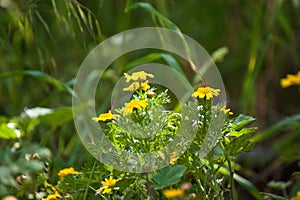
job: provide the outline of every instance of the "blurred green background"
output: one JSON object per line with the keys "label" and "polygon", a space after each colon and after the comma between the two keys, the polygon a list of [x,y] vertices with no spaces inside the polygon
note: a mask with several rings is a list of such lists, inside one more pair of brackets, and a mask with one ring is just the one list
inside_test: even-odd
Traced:
{"label": "blurred green background", "polygon": [[[299,119],[300,108],[299,103],[300,95],[299,88],[293,87],[282,89],[279,82],[288,73],[296,73],[300,68],[300,0],[272,0],[238,1],[213,0],[209,1],[195,0],[184,1],[174,0],[162,0],[142,1],[124,0],[89,0],[85,1],[65,0],[0,0],[0,108],[1,122],[12,120],[18,121],[26,108],[45,107],[57,110],[51,119],[41,119],[32,130],[25,124],[28,129],[23,129],[22,145],[35,144],[40,147],[45,147],[51,150],[53,157],[53,171],[57,172],[60,168],[68,166],[81,166],[86,161],[91,158],[80,142],[73,124],[71,110],[72,100],[70,92],[77,72],[86,55],[100,42],[113,35],[132,28],[155,26],[171,28],[175,25],[185,34],[193,38],[211,54],[221,48],[226,51],[223,58],[216,61],[226,88],[229,107],[236,113],[245,113],[257,118],[258,133],[254,139],[257,144],[254,151],[240,158],[240,163],[245,169],[241,173],[256,185],[260,191],[268,191],[266,183],[271,180],[290,180],[293,171],[299,170],[299,138],[300,132]],[[104,77],[108,88],[120,78],[133,58],[124,57],[113,64]],[[105,98],[108,94],[99,94],[97,101],[101,105],[98,111],[104,111],[110,106]],[[17,139],[8,140],[2,139],[0,143],[0,149],[13,146]],[[158,58],[156,62],[167,63],[163,58]]]}

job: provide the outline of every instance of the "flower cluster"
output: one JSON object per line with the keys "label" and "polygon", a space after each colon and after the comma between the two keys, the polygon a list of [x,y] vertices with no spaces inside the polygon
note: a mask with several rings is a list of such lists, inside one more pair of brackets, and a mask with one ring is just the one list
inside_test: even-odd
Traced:
{"label": "flower cluster", "polygon": [[147,77],[152,78],[154,78],[154,75],[149,73],[143,72],[145,71],[141,71],[139,72],[135,72],[131,74],[133,75],[129,75],[126,73],[124,73],[125,78],[127,83],[131,81],[131,80],[134,81],[129,86],[124,88],[123,91],[134,91],[138,89],[143,89],[141,90],[146,91],[151,88],[150,87],[148,83]]}
{"label": "flower cluster", "polygon": [[117,182],[118,181],[122,179],[115,179],[111,177],[113,176],[110,176],[109,179],[105,178],[105,181],[100,182],[102,183],[102,187],[100,187],[100,188],[96,190],[96,194],[102,193],[103,194],[110,194],[113,188]]}
{"label": "flower cluster", "polygon": [[298,73],[294,75],[290,74],[287,75],[286,78],[282,78],[280,81],[280,84],[282,88],[291,87],[289,86],[296,85],[300,85],[300,70]]}
{"label": "flower cluster", "polygon": [[[142,91],[146,91],[151,88],[150,87],[148,83],[147,77],[151,78],[155,78],[153,74],[147,73],[145,71],[141,71],[139,72],[135,72],[130,75],[124,72],[124,76],[126,80],[126,82],[135,81],[123,89],[125,91],[135,91],[139,89],[144,90]],[[120,113],[124,116],[131,114],[136,108],[138,110],[146,108],[148,104],[146,100],[144,99],[140,100],[138,99],[134,99],[127,103],[125,103],[124,107],[120,109]],[[97,122],[100,121],[106,122],[105,121],[116,119],[120,116],[116,114],[113,114],[109,109],[108,113],[103,113],[98,116],[99,117],[94,117],[91,119]],[[144,81],[145,82],[140,82],[140,81]]]}
{"label": "flower cluster", "polygon": [[75,175],[75,174],[79,174],[79,172],[73,169],[75,168],[71,167],[70,168],[66,168],[61,170],[58,172],[58,176],[60,177],[61,181],[63,181],[65,176],[70,174]]}

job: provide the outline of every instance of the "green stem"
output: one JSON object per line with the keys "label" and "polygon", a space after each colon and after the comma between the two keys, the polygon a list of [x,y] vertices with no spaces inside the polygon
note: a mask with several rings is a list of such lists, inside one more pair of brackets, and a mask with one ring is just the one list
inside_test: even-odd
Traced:
{"label": "green stem", "polygon": [[233,175],[234,175],[233,170],[232,168],[230,159],[228,159],[227,155],[226,158],[228,164],[229,174],[230,172],[229,176],[230,192],[230,199],[232,200],[236,200],[236,197],[234,193],[235,189]]}
{"label": "green stem", "polygon": [[89,188],[90,184],[94,171],[96,164],[96,160],[95,160],[90,174],[86,187],[84,194],[83,200],[86,200],[87,198]]}

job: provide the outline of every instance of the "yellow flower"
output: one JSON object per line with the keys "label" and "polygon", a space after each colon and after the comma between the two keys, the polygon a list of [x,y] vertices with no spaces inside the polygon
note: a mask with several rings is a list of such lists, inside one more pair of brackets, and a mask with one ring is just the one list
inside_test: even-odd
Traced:
{"label": "yellow flower", "polygon": [[297,194],[297,196],[291,198],[291,200],[300,200],[300,191],[298,191]]}
{"label": "yellow flower", "polygon": [[56,200],[56,199],[61,197],[59,193],[56,191],[54,192],[56,193],[48,195],[45,199],[44,197],[44,200]]}
{"label": "yellow flower", "polygon": [[104,194],[108,194],[111,193],[112,189],[113,188],[109,188],[115,186],[116,182],[122,179],[115,179],[110,176],[109,179],[105,178],[105,181],[100,182],[104,185],[103,186],[96,190],[96,194],[100,193]]}
{"label": "yellow flower", "polygon": [[109,179],[105,178],[105,181],[100,182],[104,185],[102,186],[110,186],[110,187],[114,186],[119,179],[113,179],[110,175]]}
{"label": "yellow flower", "polygon": [[112,114],[111,110],[108,111],[110,112],[101,114],[97,117],[94,117],[91,119],[97,122],[100,121],[104,121],[108,120],[117,119],[117,117],[120,115]]}
{"label": "yellow flower", "polygon": [[103,192],[101,193],[103,194],[107,194],[111,193],[112,189],[110,188],[104,188]]}
{"label": "yellow flower", "polygon": [[208,87],[199,87],[196,92],[193,93],[194,98],[195,97],[204,98],[206,95],[206,99],[208,100],[212,98],[214,96],[218,96],[220,91],[220,89],[216,89]]}
{"label": "yellow flower", "polygon": [[79,174],[79,172],[73,169],[75,168],[71,167],[70,168],[66,168],[59,171],[58,176],[60,176],[61,181],[65,180],[64,179],[64,176],[71,174]]}
{"label": "yellow flower", "polygon": [[147,91],[150,87],[148,84],[148,80],[144,81],[146,82],[140,84],[139,82],[134,82],[127,87],[124,88],[123,91],[134,91],[140,88],[145,91]]}
{"label": "yellow flower", "polygon": [[148,83],[148,80],[146,81],[145,82],[141,84],[141,89],[144,91],[148,91],[146,90],[150,89],[150,87]]}
{"label": "yellow flower", "polygon": [[169,190],[164,190],[163,193],[167,198],[174,198],[182,196],[184,194],[184,190],[182,189],[167,189]]}
{"label": "yellow flower", "polygon": [[219,110],[224,112],[224,114],[228,114],[227,113],[230,115],[233,115],[233,112],[230,111],[230,108],[226,109],[226,106],[223,107]]}
{"label": "yellow flower", "polygon": [[154,75],[149,73],[146,73],[145,71],[141,71],[139,72],[135,72],[131,74],[133,75],[129,75],[126,73],[124,73],[125,79],[126,77],[126,82],[128,82],[132,80],[134,81],[141,80],[146,80],[147,77],[152,78],[154,78]]}
{"label": "yellow flower", "polygon": [[127,115],[131,113],[132,113],[135,108],[140,109],[142,109],[146,107],[147,105],[147,104],[146,100],[133,100],[130,102],[125,104],[125,107],[121,109],[121,113],[122,111],[123,115]]}
{"label": "yellow flower", "polygon": [[286,78],[282,78],[280,81],[280,84],[282,88],[284,88],[294,85],[300,85],[300,70],[298,73],[294,75],[288,74]]}
{"label": "yellow flower", "polygon": [[140,89],[140,85],[139,82],[133,82],[132,84],[127,87],[124,88],[123,91],[133,91],[138,89],[139,87]]}

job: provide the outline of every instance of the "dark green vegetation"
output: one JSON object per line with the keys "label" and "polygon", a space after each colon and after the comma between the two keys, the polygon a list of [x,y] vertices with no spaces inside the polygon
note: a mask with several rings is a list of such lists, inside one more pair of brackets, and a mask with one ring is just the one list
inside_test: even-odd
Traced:
{"label": "dark green vegetation", "polygon": [[[280,79],[288,73],[296,73],[300,68],[300,4],[298,0],[283,1],[279,0],[237,1],[155,0],[142,3],[138,1],[116,1],[102,0],[98,1],[54,0],[43,1],[33,0],[0,0],[0,156],[0,197],[10,194],[23,196],[27,191],[36,192],[44,185],[45,176],[49,176],[48,182],[55,185],[59,179],[56,173],[63,168],[72,166],[79,171],[89,173],[96,171],[97,177],[83,180],[83,185],[73,186],[84,196],[94,196],[95,191],[89,189],[90,180],[98,180],[107,173],[102,165],[94,164],[94,160],[84,148],[76,132],[72,118],[72,89],[75,76],[83,60],[90,50],[107,38],[120,32],[134,28],[148,26],[164,27],[183,32],[196,40],[214,57],[224,81],[230,107],[237,117],[241,112],[255,117],[258,129],[253,137],[254,149],[249,153],[240,155],[236,162],[240,164],[234,167],[239,175],[234,176],[235,188],[238,199],[261,199],[263,195],[257,192],[272,193],[274,199],[281,199],[273,195],[280,195],[286,198],[294,196],[300,189],[299,172],[300,146],[300,109],[299,105],[300,95],[299,89],[295,86],[284,89],[280,87]],[[110,94],[110,90],[123,73],[127,71],[138,58],[144,62],[155,62],[177,66],[170,57],[163,56],[162,52],[156,51],[149,52],[145,50],[119,58],[112,64],[103,78],[103,84],[99,87],[108,89],[97,93],[97,113],[106,112],[111,103],[106,97]],[[39,107],[52,109],[43,111],[52,113],[35,117],[28,117],[23,112]],[[31,181],[21,184],[26,178],[21,174],[31,175]],[[20,131],[21,137],[16,137],[14,126]],[[46,162],[49,166],[47,173],[43,173]],[[182,70],[187,73],[188,66],[182,66]],[[228,190],[227,185],[224,185],[223,191]],[[36,160],[35,152],[41,158]]]}

